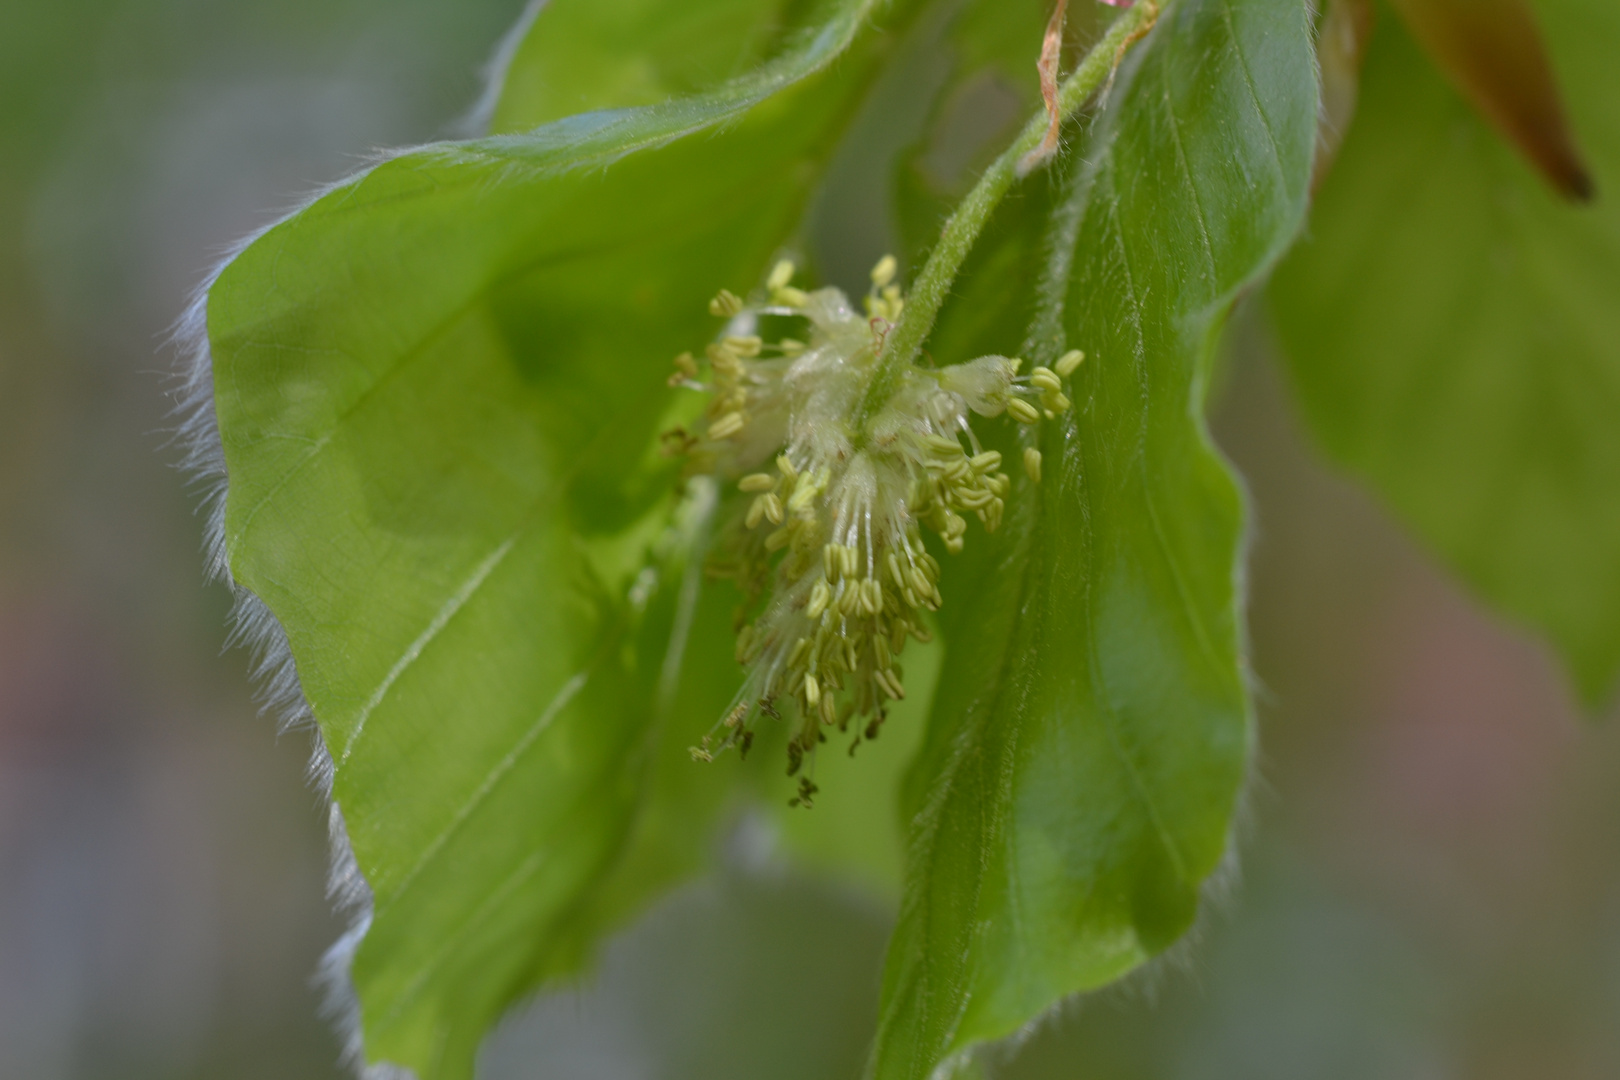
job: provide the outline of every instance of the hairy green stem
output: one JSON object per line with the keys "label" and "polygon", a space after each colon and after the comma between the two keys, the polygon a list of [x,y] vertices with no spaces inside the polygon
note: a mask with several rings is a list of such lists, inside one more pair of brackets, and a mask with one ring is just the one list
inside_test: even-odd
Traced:
{"label": "hairy green stem", "polygon": [[[904,373],[917,359],[959,271],[990,216],[1019,175],[1019,163],[1042,143],[1051,119],[1044,108],[1027,122],[1020,134],[989,167],[947,220],[940,238],[909,293],[900,321],[889,333],[858,415],[858,427],[896,392]],[[1119,16],[1059,89],[1057,100],[1059,115],[1066,120],[1078,111],[1112,73],[1125,49],[1152,26],[1160,10],[1156,0],[1140,0]]]}

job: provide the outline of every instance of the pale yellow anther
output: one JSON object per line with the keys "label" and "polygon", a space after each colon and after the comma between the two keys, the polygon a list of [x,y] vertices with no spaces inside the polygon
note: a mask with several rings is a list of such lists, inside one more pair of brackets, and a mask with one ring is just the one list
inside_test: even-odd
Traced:
{"label": "pale yellow anther", "polygon": [[679,372],[689,378],[696,377],[699,369],[691,352],[683,352],[674,359],[674,365]]}
{"label": "pale yellow anther", "polygon": [[895,552],[891,550],[887,555],[887,565],[896,584],[903,588],[907,583],[899,560]]}
{"label": "pale yellow anther", "polygon": [[999,451],[990,450],[975,455],[970,461],[973,470],[981,475],[993,472],[1001,466],[1002,456]]}
{"label": "pale yellow anther", "polygon": [[795,357],[801,355],[807,348],[806,343],[792,338],[783,338],[777,345],[783,355],[789,357]]}
{"label": "pale yellow anther", "polygon": [[1069,378],[1085,359],[1085,353],[1080,350],[1071,350],[1055,363],[1054,367],[1057,374],[1064,378]]}
{"label": "pale yellow anther", "polygon": [[706,354],[715,368],[716,374],[729,375],[737,375],[742,373],[741,358],[733,351],[721,343],[713,343],[706,347]]}
{"label": "pale yellow anther", "polygon": [[1007,409],[1008,413],[1021,423],[1034,424],[1040,420],[1040,412],[1032,405],[1020,398],[1012,398],[1008,400]]}
{"label": "pale yellow anther", "polygon": [[777,530],[766,537],[765,544],[767,552],[774,552],[786,547],[792,541],[792,526],[790,525]]}
{"label": "pale yellow anther", "polygon": [[709,305],[709,310],[712,315],[719,317],[730,318],[734,317],[743,310],[743,304],[740,298],[726,289],[722,289],[718,295],[712,299]]}
{"label": "pale yellow anther", "polygon": [[757,335],[728,335],[723,338],[723,343],[738,356],[746,358],[758,357],[763,347],[763,340]]}
{"label": "pale yellow anther", "polygon": [[1037,484],[1041,482],[1041,475],[1042,453],[1037,449],[1032,447],[1024,449],[1023,460],[1025,470],[1030,479]]}
{"label": "pale yellow anther", "polygon": [[745,518],[745,527],[751,530],[757,527],[766,515],[766,496],[758,496],[752,501]]}
{"label": "pale yellow anther", "polygon": [[899,285],[890,285],[882,289],[881,298],[873,306],[873,314],[880,316],[890,322],[898,322],[905,306]]}
{"label": "pale yellow anther", "polygon": [[928,595],[932,588],[932,584],[927,577],[920,569],[914,567],[909,570],[908,580],[918,595]]}
{"label": "pale yellow anther", "polygon": [[790,479],[798,477],[798,471],[788,455],[784,453],[779,455],[776,460],[776,465],[781,474]]}
{"label": "pale yellow anther", "polygon": [[821,689],[815,674],[807,673],[804,679],[803,689],[806,702],[812,709],[819,704],[821,697]]}
{"label": "pale yellow anther", "polygon": [[783,289],[790,283],[796,271],[795,264],[790,260],[783,259],[776,263],[767,279],[767,288],[773,292]]}
{"label": "pale yellow anther", "polygon": [[777,482],[776,478],[764,473],[755,473],[743,477],[738,484],[739,490],[749,493],[758,493],[772,490]]}
{"label": "pale yellow anther", "polygon": [[806,608],[806,615],[812,620],[818,619],[827,608],[832,598],[830,589],[825,579],[821,579],[816,582],[812,589],[809,601]]}
{"label": "pale yellow anther", "polygon": [[780,525],[784,519],[784,510],[781,500],[773,491],[759,497],[764,504],[764,516],[774,525]]}
{"label": "pale yellow anther", "polygon": [[1046,408],[1055,413],[1061,413],[1068,410],[1072,403],[1066,396],[1060,393],[1049,393],[1043,396],[1043,404]]}
{"label": "pale yellow anther", "polygon": [[876,672],[876,677],[888,694],[896,700],[903,700],[905,695],[903,686],[892,670]]}
{"label": "pale yellow anther", "polygon": [[720,441],[732,438],[744,429],[746,422],[745,417],[739,412],[730,412],[720,417],[709,426],[708,435],[711,440]]}
{"label": "pale yellow anther", "polygon": [[797,288],[787,286],[774,291],[773,298],[779,304],[790,307],[803,308],[808,302],[808,294]]}
{"label": "pale yellow anther", "polygon": [[898,264],[896,258],[891,254],[885,254],[873,268],[871,272],[871,280],[874,286],[881,290],[893,282],[898,270]]}
{"label": "pale yellow anther", "polygon": [[795,667],[805,660],[811,650],[812,642],[808,637],[800,637],[795,643],[794,647],[789,656],[788,667]]}
{"label": "pale yellow anther", "polygon": [[1062,392],[1062,380],[1053,369],[1038,366],[1031,371],[1030,380],[1033,385],[1042,389],[1054,392]]}
{"label": "pale yellow anther", "polygon": [[864,583],[864,601],[868,616],[877,616],[883,609],[883,589],[877,580],[869,578]]}

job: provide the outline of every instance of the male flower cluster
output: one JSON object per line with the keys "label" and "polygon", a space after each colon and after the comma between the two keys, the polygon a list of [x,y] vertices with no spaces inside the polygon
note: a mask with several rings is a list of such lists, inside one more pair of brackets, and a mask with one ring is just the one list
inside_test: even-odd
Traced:
{"label": "male flower cluster", "polygon": [[[759,715],[781,718],[781,703],[792,701],[797,722],[787,747],[792,776],[832,729],[856,731],[849,751],[878,733],[888,703],[906,696],[900,657],[909,639],[928,641],[927,615],[942,604],[939,563],[923,544],[924,529],[936,533],[946,553],[961,551],[971,515],[989,532],[999,527],[1012,486],[998,451],[981,449],[969,421],[971,413],[1035,424],[1071,407],[1062,384],[1084,358],[1078,351],[1020,378],[1021,360],[994,355],[939,369],[910,366],[888,400],[869,408],[866,400],[889,330],[905,311],[892,256],[875,266],[862,313],[835,287],[806,292],[792,285],[795,267],[779,262],[768,279],[763,302],[751,306],[725,290],[710,303],[711,313],[728,321],[726,332],[706,350],[707,380],[691,353],[678,357],[671,382],[711,395],[699,432],[669,432],[692,474],[708,474],[737,487],[744,497],[722,528],[708,570],[736,581],[746,597],[738,616],[737,660],[749,670],[737,703],[693,756],[706,760],[732,745],[747,753]],[[764,322],[804,332],[767,343],[759,332]],[[1025,471],[1038,483],[1041,454],[1031,446],[1023,454]],[[805,775],[794,803],[808,804],[817,788]]]}

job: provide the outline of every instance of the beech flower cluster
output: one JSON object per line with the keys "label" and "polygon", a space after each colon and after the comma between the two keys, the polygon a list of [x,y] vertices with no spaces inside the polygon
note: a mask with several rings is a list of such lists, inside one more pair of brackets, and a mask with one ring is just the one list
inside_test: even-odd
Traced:
{"label": "beech flower cluster", "polygon": [[[1019,359],[993,355],[942,368],[909,367],[889,400],[869,409],[866,400],[889,330],[905,310],[894,259],[886,256],[874,269],[861,312],[836,287],[805,291],[793,286],[794,265],[779,262],[768,279],[763,302],[751,306],[725,290],[709,306],[728,326],[699,363],[690,353],[677,357],[671,383],[711,395],[700,428],[666,435],[687,458],[689,474],[709,474],[743,493],[732,516],[722,525],[707,569],[738,584],[746,598],[738,614],[736,657],[748,672],[737,702],[693,756],[705,760],[734,745],[746,754],[759,716],[778,718],[789,701],[795,722],[788,745],[789,773],[797,775],[831,728],[854,735],[849,751],[878,734],[889,703],[906,696],[900,657],[909,640],[929,641],[929,615],[941,606],[940,564],[924,545],[924,531],[934,532],[944,553],[961,552],[971,515],[990,533],[999,528],[1012,487],[999,451],[981,449],[969,417],[1009,417],[1032,426],[1071,407],[1063,383],[1084,358],[1076,351],[1021,378]],[[758,329],[765,322],[803,329],[803,337],[765,341]],[[1028,447],[1021,463],[1033,482],[1040,479],[1040,452]],[[808,805],[817,788],[805,774],[794,802]]]}

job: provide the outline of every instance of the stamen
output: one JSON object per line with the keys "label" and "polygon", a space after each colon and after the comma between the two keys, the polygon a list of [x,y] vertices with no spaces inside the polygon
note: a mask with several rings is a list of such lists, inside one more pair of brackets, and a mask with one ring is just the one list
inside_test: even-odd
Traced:
{"label": "stamen", "polygon": [[1013,398],[1007,402],[1007,410],[1015,419],[1027,424],[1037,423],[1040,419],[1040,414],[1037,409],[1021,399]]}
{"label": "stamen", "polygon": [[1033,482],[1039,484],[1041,480],[1042,453],[1037,449],[1031,447],[1025,449],[1023,455],[1023,462],[1026,473]]}

